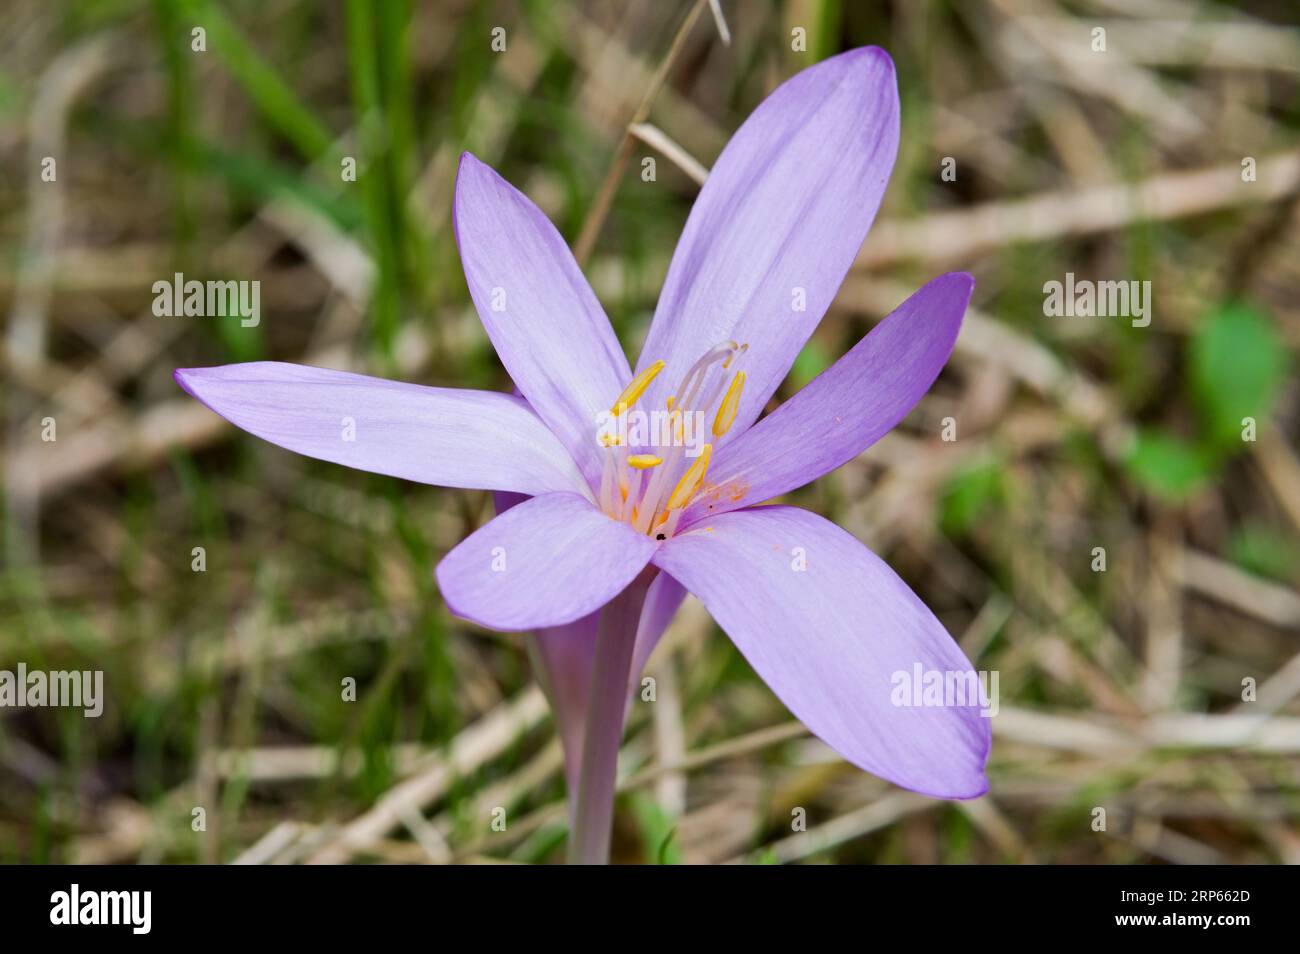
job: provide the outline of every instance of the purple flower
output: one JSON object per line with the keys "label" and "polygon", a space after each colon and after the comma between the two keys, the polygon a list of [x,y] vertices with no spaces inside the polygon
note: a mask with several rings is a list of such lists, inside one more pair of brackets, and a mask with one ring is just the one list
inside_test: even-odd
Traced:
{"label": "purple flower", "polygon": [[970,798],[983,794],[990,732],[977,698],[937,705],[899,704],[895,674],[925,671],[958,680],[972,676],[971,665],[934,615],[883,561],[848,533],[814,513],[787,506],[759,506],[854,459],[901,420],[931,386],[951,352],[974,282],[966,273],[945,274],[924,286],[824,373],[765,418],[759,416],[828,307],[854,260],[882,198],[898,147],[899,109],[893,64],[882,50],[864,47],[797,73],[759,106],[720,155],[686,222],[635,374],[563,239],[532,202],[471,155],[463,155],[455,192],[455,228],[470,292],[488,335],[521,396],[426,387],[271,361],[175,372],[182,388],[237,426],[290,450],[353,467],[427,483],[498,491],[500,514],[449,552],[436,571],[442,594],[455,614],[495,629],[536,631],[535,658],[556,712],[566,753],[577,860],[601,860],[607,848],[616,756],[629,688],[688,590],[699,598],[761,677],[808,728],[853,764],[898,784],[937,797]]}

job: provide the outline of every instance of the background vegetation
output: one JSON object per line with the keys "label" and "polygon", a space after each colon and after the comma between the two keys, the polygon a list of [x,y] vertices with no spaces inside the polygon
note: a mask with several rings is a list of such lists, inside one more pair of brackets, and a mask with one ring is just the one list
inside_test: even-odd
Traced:
{"label": "background vegetation", "polygon": [[[1294,862],[1300,859],[1300,393],[1293,360],[1300,341],[1300,28],[1294,3],[1178,0],[723,1],[729,45],[706,3],[113,0],[91,3],[9,0],[0,37],[0,314],[4,314],[4,565],[0,583],[0,668],[103,669],[108,699],[102,719],[65,709],[0,710],[0,860],[33,862],[556,861],[565,838],[559,748],[520,641],[450,618],[432,580],[439,556],[492,513],[489,496],[410,484],[309,461],[239,433],[177,390],[170,370],[263,357],[348,368],[432,384],[509,387],[470,306],[449,225],[455,160],[470,148],[533,197],[575,244],[623,342],[635,354],[703,167],[768,90],[798,69],[857,44],[886,46],[899,68],[903,145],[883,210],[854,271],[781,393],[793,393],[927,278],[958,267],[977,275],[975,299],[950,367],[898,432],[792,500],[831,516],[878,550],[936,611],[979,668],[1001,673],[989,796],[971,804],[925,800],[850,768],[805,734],[692,600],[651,662],[658,702],[633,707],[614,854],[627,862]],[[262,281],[262,321],[155,317],[152,283],[185,276]],[[1045,318],[1043,283],[1081,278],[1152,281],[1153,321]],[[946,416],[960,422],[955,443],[939,439]],[[44,156],[57,158],[57,182],[41,181]],[[1257,441],[1242,441],[1241,418],[1257,419]],[[656,182],[639,176],[645,156],[657,158]],[[357,181],[340,176],[344,156],[357,158]],[[57,441],[41,440],[43,418],[56,419]]]}

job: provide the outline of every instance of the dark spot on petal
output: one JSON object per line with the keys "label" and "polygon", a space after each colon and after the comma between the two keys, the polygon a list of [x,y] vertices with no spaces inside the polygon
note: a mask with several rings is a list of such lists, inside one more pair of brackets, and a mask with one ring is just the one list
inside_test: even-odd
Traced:
{"label": "dark spot on petal", "polygon": [[657,533],[656,536],[656,540],[662,541],[666,539],[666,535],[663,533]]}

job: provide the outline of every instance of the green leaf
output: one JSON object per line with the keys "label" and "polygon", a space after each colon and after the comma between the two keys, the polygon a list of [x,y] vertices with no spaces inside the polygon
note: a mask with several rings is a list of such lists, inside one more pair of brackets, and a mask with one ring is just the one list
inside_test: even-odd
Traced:
{"label": "green leaf", "polygon": [[264,120],[309,160],[317,159],[332,146],[334,135],[329,126],[299,98],[292,83],[287,80],[260,54],[220,4],[207,0],[191,0],[181,6],[207,29],[207,45],[222,62],[250,99]]}
{"label": "green leaf", "polygon": [[1237,529],[1229,540],[1227,553],[1231,561],[1251,573],[1289,583],[1296,581],[1300,567],[1300,544],[1293,536],[1263,524],[1252,524]]}
{"label": "green leaf", "polygon": [[809,340],[794,361],[791,371],[791,381],[797,389],[801,389],[829,367],[831,360],[824,348],[815,340]]}
{"label": "green leaf", "polygon": [[284,164],[248,151],[242,153],[228,150],[216,143],[195,137],[187,143],[182,157],[186,165],[197,172],[218,176],[240,194],[261,201],[288,199],[319,213],[344,230],[354,230],[362,224],[363,217],[360,205],[350,196],[333,194]]}
{"label": "green leaf", "polygon": [[991,457],[973,463],[953,476],[948,483],[940,500],[940,523],[945,533],[953,537],[964,536],[986,512],[995,507],[1006,498],[1006,491],[1001,460]]}
{"label": "green leaf", "polygon": [[632,798],[632,806],[643,841],[654,864],[661,865],[681,865],[681,853],[676,841],[677,827],[654,799],[646,795],[639,793]]}
{"label": "green leaf", "polygon": [[1243,418],[1252,417],[1260,428],[1270,416],[1286,373],[1289,356],[1272,323],[1263,313],[1243,303],[1227,303],[1208,315],[1195,334],[1190,344],[1190,376],[1205,436],[1217,449],[1241,449]]}
{"label": "green leaf", "polygon": [[1139,434],[1124,463],[1130,475],[1146,489],[1167,500],[1178,501],[1185,499],[1201,487],[1214,470],[1203,451],[1179,438],[1159,432],[1146,431]]}

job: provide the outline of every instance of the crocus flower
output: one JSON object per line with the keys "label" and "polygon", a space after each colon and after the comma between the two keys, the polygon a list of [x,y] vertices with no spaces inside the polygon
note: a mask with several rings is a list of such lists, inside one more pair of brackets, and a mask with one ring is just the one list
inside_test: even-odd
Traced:
{"label": "crocus flower", "polygon": [[[558,231],[530,200],[469,153],[462,156],[455,189],[455,231],[472,300],[518,395],[427,387],[272,361],[175,371],[181,387],[232,423],[283,448],[356,468],[436,485],[497,491],[500,513],[451,550],[437,567],[438,584],[451,611],[488,628],[534,632],[534,657],[556,713],[570,787],[571,859],[602,862],[607,857],[617,754],[630,689],[687,591],[698,597],[759,675],[809,729],[849,762],[901,786],[941,798],[983,795],[990,730],[975,698],[921,706],[896,688],[898,673],[970,679],[971,665],[935,616],[882,560],[846,531],[805,509],[764,504],[854,459],[899,422],[928,390],[951,353],[974,282],[966,273],[945,274],[925,285],[813,382],[761,420],[760,416],[838,290],[881,202],[899,143],[899,105],[893,64],[883,50],[863,47],[795,74],[761,104],[724,148],[694,206],[677,247],[635,374],[598,302]],[[624,425],[646,411],[659,412],[655,436],[632,435]]]}

